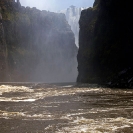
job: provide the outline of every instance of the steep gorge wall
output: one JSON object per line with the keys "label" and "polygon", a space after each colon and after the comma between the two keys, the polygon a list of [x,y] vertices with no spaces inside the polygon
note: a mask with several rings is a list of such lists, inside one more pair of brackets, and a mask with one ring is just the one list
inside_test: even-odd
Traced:
{"label": "steep gorge wall", "polygon": [[59,14],[45,11],[41,11],[35,8],[22,7],[19,2],[17,3],[13,0],[1,0],[0,3],[0,62],[1,67],[0,72],[0,81],[24,81],[31,82],[29,81],[52,82],[66,82],[75,81],[77,74],[76,67],[77,63],[76,60],[77,48],[74,41],[74,35],[69,26],[65,18],[65,14]]}
{"label": "steep gorge wall", "polygon": [[93,55],[95,54],[94,49],[93,41],[94,35],[94,29],[97,20],[98,12],[97,3],[92,9],[90,6],[90,8],[83,10],[82,10],[79,22],[80,27],[79,38],[79,49],[77,57],[78,61],[78,70],[79,74],[78,75],[77,82],[83,82],[88,83],[93,82],[95,76],[94,75],[95,71],[93,67],[94,67],[93,63],[94,59]]}
{"label": "steep gorge wall", "polygon": [[79,62],[78,68],[79,74],[77,80],[78,82],[95,83],[105,83],[109,81],[114,80],[121,71],[125,70],[130,69],[130,76],[127,78],[131,79],[133,77],[132,72],[133,64],[132,60],[133,54],[133,38],[132,40],[133,34],[132,35],[133,29],[133,21],[131,15],[133,13],[131,5],[131,1],[124,2],[119,0],[118,1],[112,0],[96,0],[93,7],[86,10],[82,11],[80,21],[79,49],[78,56],[78,64]]}

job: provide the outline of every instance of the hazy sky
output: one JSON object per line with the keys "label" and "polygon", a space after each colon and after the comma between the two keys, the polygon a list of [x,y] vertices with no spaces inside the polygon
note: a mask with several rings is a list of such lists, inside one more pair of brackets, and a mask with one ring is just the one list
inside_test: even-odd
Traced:
{"label": "hazy sky", "polygon": [[57,11],[65,9],[71,6],[72,5],[76,6],[77,7],[91,7],[93,5],[94,1],[95,0],[20,0],[21,5],[24,6],[36,7],[41,10]]}

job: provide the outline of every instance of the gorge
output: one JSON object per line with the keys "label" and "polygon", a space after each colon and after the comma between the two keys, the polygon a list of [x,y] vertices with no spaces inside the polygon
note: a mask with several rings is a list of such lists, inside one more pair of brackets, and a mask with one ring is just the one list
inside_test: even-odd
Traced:
{"label": "gorge", "polygon": [[[110,84],[110,86],[125,87],[131,88],[133,84],[133,65],[131,58],[133,55],[132,51],[133,47],[132,33],[133,28],[131,16],[132,11],[130,5],[132,4],[112,0],[108,1],[95,0],[93,7],[84,10],[72,6],[62,13],[56,13],[43,10],[41,11],[35,8],[25,7],[21,6],[19,0],[16,3],[15,0],[1,0],[0,3],[0,74],[0,81],[3,82],[26,82],[24,81],[33,82],[75,82],[77,76],[77,83],[95,83]],[[77,24],[80,12],[81,12],[79,23],[80,32],[79,35],[79,51],[77,47],[78,45],[78,29]],[[77,75],[77,59],[78,61],[78,78]],[[68,21],[73,26],[69,27]],[[75,32],[76,38],[73,37]],[[74,44],[76,39],[76,45]]]}
{"label": "gorge", "polygon": [[[66,20],[65,14],[61,13],[56,13],[43,10],[42,11],[35,8],[25,7],[21,6],[19,0],[0,0],[0,133],[133,133],[133,65],[132,60],[133,54],[132,49],[133,40],[132,37],[133,26],[132,13],[132,1],[108,0],[95,0],[93,7],[81,11],[81,14],[79,22],[80,27],[79,38],[79,50],[75,44],[74,34],[71,29],[72,29]],[[78,12],[77,8],[72,6],[68,11],[68,18],[71,17],[74,23],[77,22],[75,16],[72,16],[73,10]],[[33,2],[38,3],[42,1],[48,2],[48,0],[30,0]],[[62,2],[68,2],[72,3],[72,1],[54,0],[59,4]],[[92,0],[78,0],[78,2],[88,1]],[[77,75],[77,65],[78,67],[78,78]],[[21,0],[24,1],[31,1],[29,0]]]}

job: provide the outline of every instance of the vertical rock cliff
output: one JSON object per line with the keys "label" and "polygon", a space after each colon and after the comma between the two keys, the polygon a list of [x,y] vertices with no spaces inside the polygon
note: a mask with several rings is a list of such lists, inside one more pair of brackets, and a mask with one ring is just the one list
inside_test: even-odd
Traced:
{"label": "vertical rock cliff", "polygon": [[75,40],[74,35],[72,31],[65,18],[65,14],[53,13],[54,12],[41,11],[35,8],[23,7],[21,6],[19,1],[15,2],[15,0],[1,0],[0,3],[0,62],[1,67],[0,74],[0,81],[26,81],[31,82],[29,81],[52,82],[66,82],[75,81],[77,74],[76,68],[77,64],[76,62],[77,48],[75,44]]}
{"label": "vertical rock cliff", "polygon": [[4,79],[5,77],[6,79],[6,75],[8,72],[8,66],[7,55],[8,57],[7,52],[7,46],[4,33],[4,29],[2,21],[2,10],[0,6],[0,73],[1,77],[4,77],[0,80],[3,81]]}
{"label": "vertical rock cliff", "polygon": [[[131,15],[133,13],[131,5],[132,5],[130,1],[127,2],[111,0],[108,1],[104,0],[96,0],[93,7],[86,10],[82,11],[80,21],[80,29],[79,42],[78,63],[79,63],[78,68],[79,73],[77,81],[79,82],[96,83],[104,83],[117,79],[116,83],[120,84],[123,82],[129,82],[130,80],[133,76],[132,72],[133,64],[131,60],[132,60],[133,54],[133,38],[132,40],[133,34],[132,35],[133,29],[133,21]],[[123,79],[119,79],[120,76],[119,76],[121,72],[130,69],[130,74]]]}
{"label": "vertical rock cliff", "polygon": [[82,11],[81,14],[79,22],[79,26],[80,30],[79,35],[79,49],[77,57],[78,61],[78,72],[79,72],[77,80],[79,82],[83,82],[88,83],[93,82],[95,75],[94,76],[95,71],[94,62],[94,54],[95,54],[93,42],[94,37],[94,33],[95,27],[94,29],[97,20],[98,12],[98,6],[96,3],[92,9],[91,7]]}

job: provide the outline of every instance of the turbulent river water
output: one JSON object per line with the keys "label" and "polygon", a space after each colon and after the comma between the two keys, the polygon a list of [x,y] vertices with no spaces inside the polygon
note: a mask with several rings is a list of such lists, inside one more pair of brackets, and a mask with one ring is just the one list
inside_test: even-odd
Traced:
{"label": "turbulent river water", "polygon": [[61,84],[54,84],[32,83],[1,83],[0,86],[0,133],[133,133],[133,90],[124,89],[117,89],[103,88],[96,85],[83,85]]}

